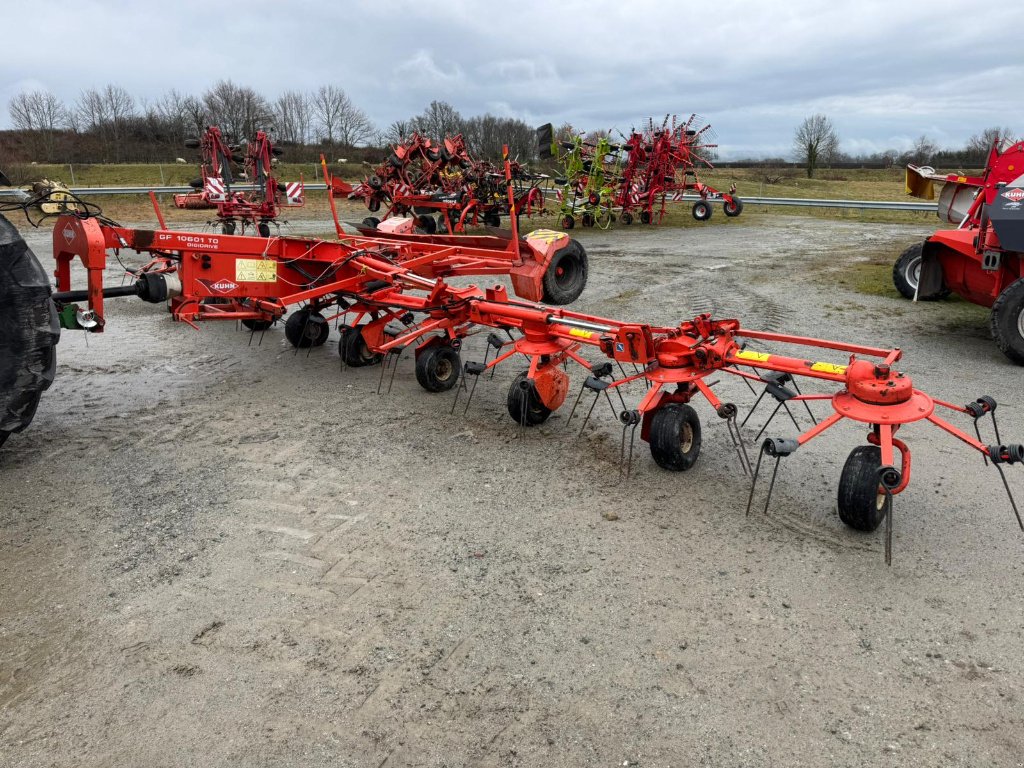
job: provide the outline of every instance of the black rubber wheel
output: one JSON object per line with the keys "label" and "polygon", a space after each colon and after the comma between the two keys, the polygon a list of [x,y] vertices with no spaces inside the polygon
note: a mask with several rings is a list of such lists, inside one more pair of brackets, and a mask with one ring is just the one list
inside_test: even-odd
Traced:
{"label": "black rubber wheel", "polygon": [[[918,288],[922,264],[923,243],[915,243],[904,250],[899,257],[893,267],[893,282],[896,288],[904,298],[913,299]],[[918,300],[929,301],[945,298],[950,294],[950,290],[944,286],[937,292],[926,294],[918,294]]]}
{"label": "black rubber wheel", "polygon": [[621,215],[621,222],[625,225],[631,225],[633,221],[633,217],[631,213],[626,212]]}
{"label": "black rubber wheel", "polygon": [[731,202],[726,201],[723,206],[723,212],[728,217],[737,217],[742,213],[743,207],[743,202],[741,199],[734,197]]}
{"label": "black rubber wheel", "polygon": [[433,216],[427,215],[420,215],[416,217],[416,226],[423,230],[426,234],[431,235],[435,234],[437,230],[437,221]]}
{"label": "black rubber wheel", "polygon": [[575,224],[575,220],[573,216],[569,215],[564,215],[561,220],[561,225],[563,229],[570,230],[574,228]]}
{"label": "black rubber wheel", "polygon": [[328,322],[322,315],[307,308],[296,311],[289,316],[285,324],[285,336],[292,346],[299,348],[307,348],[321,345],[325,343],[330,333],[330,327]]}
{"label": "black rubber wheel", "polygon": [[43,392],[51,385],[56,373],[56,345],[61,334],[56,308],[51,300],[50,278],[17,230],[4,216],[0,214],[0,363],[0,444],[6,441],[9,434],[22,431],[31,423]]}
{"label": "black rubber wheel", "polygon": [[712,206],[706,201],[701,201],[695,202],[692,208],[692,215],[695,220],[700,221],[706,221],[710,219],[712,215]]}
{"label": "black rubber wheel", "polygon": [[268,330],[273,325],[273,321],[269,320],[244,319],[240,322],[244,327],[252,331],[261,332]]}
{"label": "black rubber wheel", "polygon": [[233,235],[236,230],[236,226],[234,220],[227,220],[222,223],[222,234],[227,235]]}
{"label": "black rubber wheel", "polygon": [[269,224],[266,222],[260,222],[257,226],[257,231],[260,237],[269,238],[271,230]]}
{"label": "black rubber wheel", "polygon": [[581,222],[582,226],[589,228],[594,226],[595,222],[595,219],[593,214],[589,212],[582,213]]}
{"label": "black rubber wheel", "polygon": [[372,189],[377,190],[381,189],[383,185],[381,178],[377,175],[371,175],[367,181],[368,186]]}
{"label": "black rubber wheel", "polygon": [[417,358],[415,368],[417,381],[424,389],[430,392],[439,392],[448,391],[457,384],[461,370],[461,359],[458,351],[447,345],[438,344],[424,349]]}
{"label": "black rubber wheel", "polygon": [[383,356],[370,351],[362,335],[362,326],[344,328],[341,333],[341,338],[339,342],[339,352],[345,364],[352,367],[361,367],[374,365],[380,362]]}
{"label": "black rubber wheel", "polygon": [[367,217],[362,220],[362,226],[372,229],[376,229],[380,222],[380,219],[376,217]]}
{"label": "black rubber wheel", "polygon": [[372,197],[367,200],[367,207],[369,211],[375,213],[379,211],[381,207],[381,202],[378,198]]}
{"label": "black rubber wheel", "polygon": [[695,410],[687,404],[671,403],[656,411],[652,417],[649,435],[650,451],[655,462],[662,468],[673,471],[684,471],[691,468],[699,456],[702,441],[700,420]]}
{"label": "black rubber wheel", "polygon": [[495,227],[500,227],[501,223],[501,217],[497,212],[489,211],[483,215],[483,222],[486,226]]}
{"label": "black rubber wheel", "polygon": [[840,478],[838,493],[838,505],[839,517],[844,524],[856,530],[868,532],[876,530],[891,509],[891,497],[883,492],[880,482],[878,472],[881,465],[881,452],[879,446],[869,445],[862,445],[853,449],[846,460]]}
{"label": "black rubber wheel", "polygon": [[1024,277],[1012,283],[1000,293],[992,307],[990,319],[991,332],[997,346],[1010,360],[1019,365],[1024,365]]}
{"label": "black rubber wheel", "polygon": [[585,249],[577,240],[569,239],[568,244],[555,253],[543,277],[543,301],[550,304],[567,304],[576,300],[585,288],[588,277],[588,259]]}
{"label": "black rubber wheel", "polygon": [[645,210],[640,213],[640,220],[642,224],[650,224],[652,220],[652,216],[651,211]]}
{"label": "black rubber wheel", "polygon": [[388,163],[393,167],[400,170],[403,166],[403,160],[397,156],[397,154],[391,153],[388,158]]}
{"label": "black rubber wheel", "polygon": [[511,417],[518,423],[524,426],[536,426],[547,420],[552,412],[541,401],[535,387],[527,378],[527,372],[523,371],[517,375],[510,386],[507,398],[507,409]]}

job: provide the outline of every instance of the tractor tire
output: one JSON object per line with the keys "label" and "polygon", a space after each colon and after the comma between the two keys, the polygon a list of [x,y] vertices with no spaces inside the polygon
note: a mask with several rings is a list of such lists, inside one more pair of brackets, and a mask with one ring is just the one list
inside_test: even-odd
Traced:
{"label": "tractor tire", "polygon": [[542,279],[543,287],[543,302],[558,305],[568,304],[576,300],[585,288],[588,277],[588,259],[585,249],[578,241],[570,239],[568,245],[555,252]]}
{"label": "tractor tire", "polygon": [[998,348],[1012,361],[1018,365],[1024,365],[1024,278],[1020,278],[1011,284],[1000,293],[992,307],[990,322],[991,332]]}
{"label": "tractor tire", "polygon": [[510,386],[507,398],[507,411],[515,421],[523,426],[536,426],[546,421],[551,414],[551,410],[542,403],[533,383],[527,380],[527,371],[522,371],[515,378]]}
{"label": "tractor tire", "polygon": [[353,327],[347,327],[342,330],[339,342],[339,354],[345,364],[351,367],[363,367],[379,364],[383,356],[370,351],[362,335],[362,325]]}
{"label": "tractor tire", "polygon": [[376,217],[367,217],[362,220],[362,225],[367,228],[376,229],[380,222],[380,219]]}
{"label": "tractor tire", "polygon": [[693,204],[692,211],[691,210],[693,218],[698,221],[706,221],[711,218],[713,210],[710,203],[702,200]]}
{"label": "tractor tire", "polygon": [[330,332],[330,327],[328,322],[322,315],[307,308],[292,313],[288,318],[285,324],[285,335],[288,341],[294,347],[303,349],[323,345],[326,341]]}
{"label": "tractor tire", "polygon": [[[895,287],[904,298],[913,300],[918,290],[923,254],[923,243],[915,243],[904,250],[899,257],[893,267],[893,282]],[[950,294],[950,290],[944,286],[939,291],[928,294],[918,294],[917,299],[923,301],[931,301],[945,298]]]}
{"label": "tractor tire", "polygon": [[651,455],[657,465],[671,471],[684,471],[692,468],[700,453],[702,440],[700,420],[695,410],[687,404],[671,403],[657,410],[653,415],[650,427],[649,440]]}
{"label": "tractor tire", "polygon": [[859,531],[870,532],[876,530],[891,509],[891,496],[882,492],[878,472],[881,465],[881,449],[876,445],[862,445],[853,449],[846,460],[840,478],[838,493],[838,510],[841,521],[849,527]]}
{"label": "tractor tire", "polygon": [[50,278],[17,230],[4,216],[0,214],[0,363],[0,446],[5,442],[9,434],[22,431],[31,423],[42,394],[53,382],[56,372],[56,346],[60,336],[60,327],[56,308],[51,300]]}
{"label": "tractor tire", "polygon": [[728,201],[723,204],[723,213],[728,217],[737,217],[742,213],[743,207],[743,200],[734,197],[731,202]]}
{"label": "tractor tire", "polygon": [[447,391],[454,387],[458,382],[461,370],[461,360],[459,352],[446,344],[436,344],[423,350],[416,359],[415,373],[418,383],[429,392],[437,393]]}
{"label": "tractor tire", "polygon": [[573,216],[569,215],[564,215],[561,220],[561,225],[563,229],[570,230],[574,228],[575,224],[575,220]]}

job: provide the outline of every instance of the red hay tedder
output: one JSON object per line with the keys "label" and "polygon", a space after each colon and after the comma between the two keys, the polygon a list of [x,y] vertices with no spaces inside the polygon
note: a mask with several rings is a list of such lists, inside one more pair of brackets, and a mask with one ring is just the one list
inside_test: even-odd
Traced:
{"label": "red hay tedder", "polygon": [[[240,145],[227,145],[218,126],[209,126],[200,139],[189,139],[185,146],[201,149],[201,176],[190,184],[197,192],[174,195],[175,207],[186,209],[216,209],[222,234],[234,234],[238,229],[242,234],[249,228],[264,237],[269,237],[271,225],[276,224],[282,207],[301,207],[304,203],[304,185],[302,181],[286,183],[279,182],[274,176],[275,159],[283,152],[274,146],[267,132],[260,131],[244,145],[244,155]],[[236,183],[232,169],[233,164],[242,167],[250,188],[244,191],[232,188]]]}
{"label": "red hay tedder", "polygon": [[[763,507],[767,512],[781,460],[845,419],[864,425],[867,442],[851,450],[839,477],[838,508],[842,522],[859,531],[872,531],[886,521],[886,556],[891,552],[893,497],[907,488],[911,478],[911,451],[897,435],[903,426],[926,421],[980,454],[997,469],[1009,494],[1003,465],[1024,462],[1024,446],[1000,442],[993,398],[983,396],[963,406],[944,401],[915,388],[909,375],[896,369],[901,351],[747,329],[737,320],[700,315],[669,327],[602,317],[538,303],[539,298],[567,303],[578,296],[586,280],[587,262],[583,249],[563,233],[541,230],[519,240],[513,216],[513,238],[350,233],[340,223],[338,242],[290,237],[261,238],[122,228],[88,210],[58,217],[53,232],[57,292],[16,230],[0,215],[0,304],[14,335],[0,350],[0,442],[27,426],[55,370],[54,346],[61,326],[102,333],[107,321],[104,299],[129,295],[168,305],[172,318],[194,326],[208,320],[239,320],[256,334],[287,314],[284,335],[297,349],[324,345],[336,321],[340,359],[349,366],[365,367],[412,350],[418,384],[433,394],[450,390],[467,393],[466,410],[482,374],[514,360],[523,364],[507,392],[507,411],[524,428],[542,423],[570,397],[569,368],[583,373],[568,423],[587,394],[591,398],[580,429],[584,430],[599,399],[607,400],[621,426],[620,472],[628,477],[637,430],[658,467],[685,472],[699,459],[702,442],[701,420],[692,403],[702,400],[727,425],[741,470],[752,477],[747,512],[752,508],[764,456],[775,459]],[[726,375],[763,388],[750,413],[767,397],[775,409],[753,441],[760,439],[780,410],[802,402],[815,423],[791,437],[766,437],[754,462],[748,455],[736,406],[719,398],[712,378]],[[105,287],[103,277],[108,251],[131,249],[150,257],[129,286]],[[449,276],[509,274],[517,299],[503,285],[455,287],[448,283]],[[839,362],[797,358],[761,349],[774,342],[840,355]],[[471,333],[491,328],[482,360],[462,360],[463,342]],[[71,263],[78,259],[87,272],[85,290],[71,288]],[[947,412],[965,415],[974,426],[974,436],[938,415]],[[991,417],[994,444],[982,441],[979,423]],[[828,405],[830,415],[818,422],[810,411],[812,401]],[[825,391],[804,393],[797,382],[822,386]],[[625,401],[632,391],[640,394],[634,406]],[[1009,500],[1023,530],[1012,493]]]}
{"label": "red hay tedder", "polygon": [[893,278],[895,286],[904,297],[916,300],[941,299],[953,292],[970,302],[991,308],[990,329],[997,346],[1013,362],[1024,366],[1024,141],[997,140],[991,149],[983,175],[975,177],[954,174],[942,175],[929,168],[907,167],[907,193],[925,199],[935,199],[934,181],[944,182],[938,201],[938,216],[945,222],[957,225],[956,229],[943,229],[905,250],[894,265]]}

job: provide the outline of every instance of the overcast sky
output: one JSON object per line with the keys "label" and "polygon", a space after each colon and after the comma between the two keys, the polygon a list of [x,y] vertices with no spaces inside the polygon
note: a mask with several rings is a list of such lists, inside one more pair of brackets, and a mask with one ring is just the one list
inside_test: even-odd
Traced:
{"label": "overcast sky", "polygon": [[810,113],[826,113],[837,127],[843,151],[854,153],[907,148],[924,133],[943,146],[958,146],[983,128],[999,125],[1024,134],[1024,2],[950,2],[946,0],[774,0],[724,0],[677,2],[666,0],[513,0],[504,3],[463,0],[350,2],[301,0],[218,2],[186,0],[79,0],[68,2],[4,2],[3,53],[0,57],[0,128],[11,128],[7,104],[18,91],[44,88],[72,103],[83,89],[116,82],[137,97],[153,100],[169,89],[198,94],[222,77],[250,86],[272,99],[286,89],[311,90],[324,83],[338,84],[380,127],[421,112],[433,98],[451,103],[465,116],[484,113],[521,118],[531,124],[570,122],[581,129],[627,129],[650,116],[699,113],[715,126],[722,158],[789,155],[795,126]]}

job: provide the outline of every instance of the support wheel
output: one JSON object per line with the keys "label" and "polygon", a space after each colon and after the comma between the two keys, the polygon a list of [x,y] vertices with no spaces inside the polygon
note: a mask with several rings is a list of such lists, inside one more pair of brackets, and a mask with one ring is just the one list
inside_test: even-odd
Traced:
{"label": "support wheel", "polygon": [[694,203],[692,210],[692,215],[695,220],[700,221],[706,221],[710,219],[712,215],[712,208],[709,202],[702,200]]}
{"label": "support wheel", "polygon": [[621,215],[621,220],[624,225],[631,225],[633,221],[633,217],[631,213],[626,212]]}
{"label": "support wheel", "polygon": [[581,222],[582,226],[589,228],[589,227],[593,227],[595,223],[595,219],[593,214],[589,212],[582,213]]}
{"label": "support wheel", "polygon": [[285,324],[285,335],[288,341],[296,348],[308,348],[324,344],[329,336],[330,328],[328,321],[319,313],[309,309],[302,309],[290,315]]}
{"label": "support wheel", "polygon": [[274,321],[270,320],[243,319],[241,322],[242,326],[251,331],[258,332],[263,332],[267,330],[272,326]]}
{"label": "support wheel", "polygon": [[856,530],[870,532],[878,528],[891,509],[891,497],[883,491],[879,481],[878,471],[881,465],[881,449],[877,446],[869,445],[855,447],[846,460],[840,478],[838,493],[838,505],[839,517],[844,524]]}
{"label": "support wheel", "polygon": [[484,214],[483,219],[484,225],[491,227],[500,227],[501,223],[501,217],[497,212],[489,211]]}
{"label": "support wheel", "polygon": [[653,459],[660,467],[672,471],[684,471],[691,468],[699,456],[702,441],[700,420],[696,412],[690,405],[672,403],[657,410],[652,417],[649,435],[650,448]]}
{"label": "support wheel", "polygon": [[236,230],[236,223],[232,220],[226,220],[222,222],[221,230],[223,235],[234,235]]}
{"label": "support wheel", "polygon": [[361,222],[364,227],[372,229],[377,229],[380,222],[380,219],[376,217],[366,217]]}
{"label": "support wheel", "polygon": [[742,213],[743,207],[743,202],[740,198],[733,197],[731,201],[726,201],[723,206],[723,212],[728,217],[737,217]]}
{"label": "support wheel", "polygon": [[437,221],[432,215],[419,215],[416,219],[416,226],[420,228],[425,233],[429,235],[435,234],[437,230]]}
{"label": "support wheel", "polygon": [[652,220],[652,216],[651,211],[645,210],[640,213],[640,220],[642,224],[650,224]]}
{"label": "support wheel", "polygon": [[570,230],[574,228],[575,224],[575,220],[573,216],[569,215],[564,215],[561,220],[561,225],[563,229]]}
{"label": "support wheel", "polygon": [[418,383],[426,390],[430,392],[441,392],[448,391],[457,384],[461,369],[461,360],[459,352],[448,345],[437,344],[424,349],[417,358],[415,370]]}
{"label": "support wheel", "polygon": [[543,301],[552,304],[567,304],[576,300],[582,292],[587,282],[588,270],[588,258],[583,246],[575,240],[569,238],[569,243],[554,254],[543,277]]}
{"label": "support wheel", "polygon": [[362,334],[362,325],[353,327],[347,327],[342,330],[339,346],[339,353],[346,365],[353,367],[363,367],[378,364],[382,359],[382,355],[374,353],[370,350]]}
{"label": "support wheel", "polygon": [[533,382],[527,379],[527,372],[523,371],[517,375],[510,386],[507,398],[507,409],[512,418],[518,423],[524,426],[536,426],[547,420],[552,412],[541,401]]}
{"label": "support wheel", "polygon": [[923,243],[917,243],[906,248],[897,260],[893,268],[893,282],[896,288],[904,298],[913,299],[916,292],[918,300],[928,301],[940,299],[947,297],[951,291],[943,285],[939,291],[926,294],[918,292],[923,260]]}
{"label": "support wheel", "polygon": [[269,223],[265,222],[260,222],[257,226],[257,231],[260,237],[269,238],[271,233],[270,227]]}
{"label": "support wheel", "polygon": [[1024,365],[1024,277],[1012,283],[1000,293],[992,307],[990,322],[991,332],[997,346],[1010,360],[1019,365]]}

